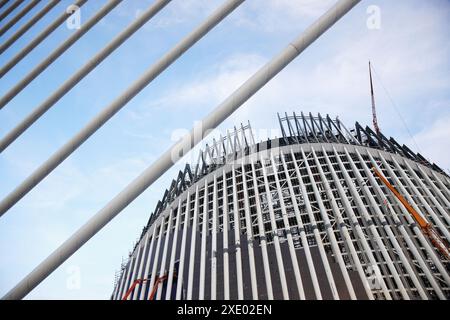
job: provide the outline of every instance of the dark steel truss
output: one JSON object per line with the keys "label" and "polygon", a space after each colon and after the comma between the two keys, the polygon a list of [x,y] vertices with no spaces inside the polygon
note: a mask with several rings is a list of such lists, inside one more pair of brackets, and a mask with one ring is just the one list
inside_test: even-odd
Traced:
{"label": "dark steel truss", "polygon": [[[425,159],[421,154],[415,153],[405,145],[401,145],[392,137],[388,138],[381,133],[377,134],[368,126],[364,128],[356,121],[354,129],[348,130],[338,118],[333,119],[328,115],[322,117],[319,113],[316,117],[310,113],[305,116],[302,111],[299,115],[294,112],[291,116],[287,114],[283,117],[278,114],[278,119],[282,137],[256,143],[255,142],[250,122],[246,125],[241,124],[240,128],[229,131],[225,137],[220,136],[218,140],[213,139],[212,143],[206,145],[204,149],[200,150],[196,165],[186,164],[183,170],[179,171],[177,178],[173,180],[169,188],[165,190],[163,197],[157,204],[141,234],[139,241],[151,225],[172,201],[192,185],[230,160],[237,159],[244,155],[287,145],[309,143],[333,143],[359,145],[381,150],[402,156],[422,164],[444,175],[448,176],[441,168]],[[135,247],[139,242],[137,241]]]}

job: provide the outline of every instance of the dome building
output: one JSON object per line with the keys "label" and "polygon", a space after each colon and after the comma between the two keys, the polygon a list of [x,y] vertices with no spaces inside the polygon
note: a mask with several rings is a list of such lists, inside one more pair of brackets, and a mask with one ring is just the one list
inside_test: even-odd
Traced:
{"label": "dome building", "polygon": [[[431,226],[443,245],[450,241],[450,179],[448,175],[421,155],[413,153],[408,147],[356,123],[353,129],[347,129],[339,119],[295,113],[278,118],[282,135],[278,138],[255,143],[250,123],[228,133],[226,137],[217,137],[201,151],[196,166],[187,164],[172,182],[157,205],[139,239],[118,273],[111,299],[424,299],[448,299],[450,295],[450,261],[427,236],[407,207],[411,207]],[[407,202],[405,206],[374,171],[379,172]]]}

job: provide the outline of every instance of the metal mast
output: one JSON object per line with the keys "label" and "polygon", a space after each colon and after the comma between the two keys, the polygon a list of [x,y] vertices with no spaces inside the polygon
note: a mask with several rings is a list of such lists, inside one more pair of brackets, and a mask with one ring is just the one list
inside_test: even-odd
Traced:
{"label": "metal mast", "polygon": [[371,94],[372,112],[373,122],[373,126],[378,136],[380,132],[380,130],[378,124],[376,113],[375,101],[374,96],[373,86],[371,70],[371,64],[369,60],[369,70],[370,84]]}

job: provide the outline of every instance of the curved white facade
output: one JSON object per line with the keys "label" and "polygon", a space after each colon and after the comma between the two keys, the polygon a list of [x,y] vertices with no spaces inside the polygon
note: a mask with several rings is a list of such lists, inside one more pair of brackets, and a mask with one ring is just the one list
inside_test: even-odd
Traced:
{"label": "curved white facade", "polygon": [[111,299],[121,299],[128,294],[127,299],[257,299],[448,299],[450,295],[450,265],[422,233],[411,215],[371,171],[372,166],[377,168],[427,221],[431,223],[442,238],[450,242],[450,179],[435,166],[407,154],[393,148],[397,142],[381,137],[378,144],[371,144],[370,129],[349,131],[336,119],[298,116],[279,118],[284,137],[257,144],[253,143],[249,126],[224,139],[203,151],[209,158],[189,176],[180,174],[159,204],[128,260],[123,266]]}

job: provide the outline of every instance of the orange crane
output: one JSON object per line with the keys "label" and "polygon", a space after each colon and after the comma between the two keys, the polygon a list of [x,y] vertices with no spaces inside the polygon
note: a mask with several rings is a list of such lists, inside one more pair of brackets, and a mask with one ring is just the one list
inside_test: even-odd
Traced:
{"label": "orange crane", "polygon": [[[163,281],[167,280],[168,276],[166,273],[165,275],[158,277],[156,277],[154,285],[151,291],[149,296],[149,300],[153,300],[158,288],[159,284],[165,282]],[[147,281],[150,281],[150,279],[136,279],[131,286],[127,291],[123,297],[122,300],[127,300],[130,295],[134,290],[137,285],[143,283]],[[174,273],[174,278],[176,278],[176,276]]]}
{"label": "orange crane", "polygon": [[150,294],[149,299],[149,300],[153,300],[158,288],[159,284],[164,282],[168,277],[167,273],[166,275],[161,276],[156,278],[155,283],[153,289]]}
{"label": "orange crane", "polygon": [[431,224],[424,219],[407,201],[387,180],[374,166],[372,169],[375,174],[389,189],[403,205],[406,209],[409,212],[420,227],[423,233],[443,256],[449,260],[450,260],[450,251],[448,243],[441,239],[441,238]]}
{"label": "orange crane", "polygon": [[149,279],[136,279],[133,283],[131,287],[129,288],[123,297],[122,300],[127,300],[129,296],[133,291],[135,288],[137,284],[143,283],[147,281],[149,281]]}

